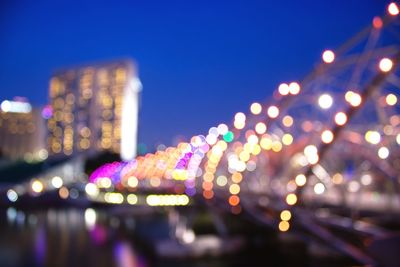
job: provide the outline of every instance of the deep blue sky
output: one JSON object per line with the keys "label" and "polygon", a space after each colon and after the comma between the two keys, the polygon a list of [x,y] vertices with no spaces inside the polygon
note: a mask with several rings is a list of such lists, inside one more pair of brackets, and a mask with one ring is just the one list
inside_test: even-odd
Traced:
{"label": "deep blue sky", "polygon": [[378,0],[268,1],[118,1],[72,1],[38,0],[33,1],[1,0],[0,8],[0,101],[17,96],[24,96],[37,106],[47,103],[47,90],[49,77],[54,70],[65,66],[124,57],[131,57],[137,61],[143,86],[139,141],[152,145],[159,143],[172,144],[174,138],[179,135],[189,136],[206,132],[208,128],[221,122],[230,123],[235,112],[248,110],[249,103],[266,100],[281,81],[299,80],[313,68],[325,48],[335,48],[371,22],[373,16],[383,14],[387,1]]}

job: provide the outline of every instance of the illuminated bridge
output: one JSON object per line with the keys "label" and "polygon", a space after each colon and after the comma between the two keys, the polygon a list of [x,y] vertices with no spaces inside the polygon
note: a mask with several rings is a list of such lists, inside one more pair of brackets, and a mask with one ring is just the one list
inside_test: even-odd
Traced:
{"label": "illuminated bridge", "polygon": [[[263,224],[283,232],[300,232],[324,241],[343,253],[365,264],[375,264],[375,259],[368,254],[365,248],[370,240],[385,237],[392,234],[391,229],[385,222],[400,222],[400,120],[399,105],[400,73],[398,65],[400,58],[400,28],[399,11],[396,4],[390,4],[386,16],[373,18],[371,25],[367,27],[336,49],[323,51],[321,61],[302,81],[285,81],[278,85],[271,98],[266,101],[253,103],[248,109],[235,114],[231,124],[220,124],[210,128],[207,134],[194,136],[190,140],[154,153],[137,157],[134,161],[108,163],[92,173],[85,187],[88,198],[93,201],[120,204],[159,206],[187,205],[194,202],[200,202],[207,206],[250,217]],[[338,230],[356,236],[351,240],[344,235],[335,235]],[[53,188],[50,183],[42,182],[41,186]],[[12,188],[8,195],[13,199],[15,192]]]}

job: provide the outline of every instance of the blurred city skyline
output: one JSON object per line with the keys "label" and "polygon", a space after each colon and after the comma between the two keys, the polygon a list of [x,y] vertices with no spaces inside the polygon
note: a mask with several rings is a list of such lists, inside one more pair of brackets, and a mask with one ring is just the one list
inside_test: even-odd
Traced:
{"label": "blurred city skyline", "polygon": [[28,2],[2,2],[0,10],[0,55],[2,59],[0,66],[0,100],[11,99],[15,96],[26,97],[34,106],[48,104],[48,86],[51,75],[58,69],[122,58],[132,58],[137,62],[143,87],[139,120],[139,143],[146,143],[150,150],[160,143],[172,145],[173,139],[180,135],[187,139],[196,134],[203,133],[220,122],[231,123],[234,113],[241,110],[245,111],[251,102],[267,99],[280,82],[302,79],[312,68],[325,48],[335,48],[366,25],[370,25],[372,17],[384,11],[385,5],[380,1],[345,1],[305,2],[288,1],[276,3],[247,2],[241,1],[227,3],[188,3],[177,1],[173,3],[153,2],[149,3],[114,3],[110,5],[95,1],[54,3],[50,1]]}
{"label": "blurred city skyline", "polygon": [[45,266],[113,266],[117,267],[228,266],[398,266],[397,249],[400,245],[400,7],[398,2],[352,0],[255,2],[236,1],[217,3],[209,1],[199,3],[173,2],[120,2],[108,3],[89,0],[64,2],[44,0],[34,2],[20,1],[0,4],[0,187],[0,261],[2,267]]}

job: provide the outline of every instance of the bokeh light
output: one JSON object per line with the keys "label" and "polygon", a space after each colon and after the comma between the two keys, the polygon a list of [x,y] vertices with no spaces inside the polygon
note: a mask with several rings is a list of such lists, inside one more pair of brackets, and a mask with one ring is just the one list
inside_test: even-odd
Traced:
{"label": "bokeh light", "polygon": [[336,112],[335,118],[335,122],[336,124],[341,126],[345,124],[346,124],[347,120],[347,115],[343,112],[338,112],[337,114]]}
{"label": "bokeh light", "polygon": [[384,58],[380,60],[379,65],[380,70],[384,72],[388,72],[392,69],[393,65],[393,63],[391,59],[387,58]]}
{"label": "bokeh light", "polygon": [[335,55],[333,51],[329,50],[325,50],[322,55],[322,58],[325,63],[332,63],[335,59]]}
{"label": "bokeh light", "polygon": [[398,5],[394,2],[393,2],[389,4],[387,9],[389,14],[393,16],[395,16],[399,14],[399,9]]}
{"label": "bokeh light", "polygon": [[291,193],[286,196],[286,201],[288,205],[295,205],[297,202],[297,196],[293,193]]}
{"label": "bokeh light", "polygon": [[332,106],[333,102],[333,98],[328,94],[322,94],[318,99],[318,103],[321,108],[324,109],[328,109]]}
{"label": "bokeh light", "polygon": [[259,103],[255,102],[256,103],[252,103],[250,107],[250,110],[252,114],[256,115],[260,114],[262,110],[262,106]]}
{"label": "bokeh light", "polygon": [[267,113],[270,118],[274,118],[278,117],[279,113],[279,111],[278,107],[274,106],[270,106],[267,111]]}

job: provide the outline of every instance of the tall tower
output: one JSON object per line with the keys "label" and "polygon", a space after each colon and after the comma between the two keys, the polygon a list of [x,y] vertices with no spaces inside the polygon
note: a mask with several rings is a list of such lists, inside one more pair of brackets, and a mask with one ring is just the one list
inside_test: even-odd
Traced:
{"label": "tall tower", "polygon": [[133,159],[136,155],[137,132],[138,122],[139,94],[141,90],[141,83],[137,76],[137,70],[134,64],[128,60],[123,60],[97,64],[62,70],[55,73],[51,79],[49,92],[53,114],[48,121],[49,134],[48,139],[49,152],[53,155],[67,155],[83,153],[91,154],[102,151],[110,151],[120,154],[123,160]]}

